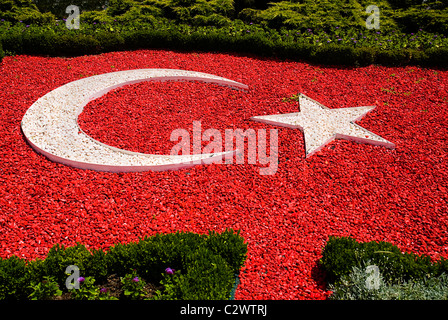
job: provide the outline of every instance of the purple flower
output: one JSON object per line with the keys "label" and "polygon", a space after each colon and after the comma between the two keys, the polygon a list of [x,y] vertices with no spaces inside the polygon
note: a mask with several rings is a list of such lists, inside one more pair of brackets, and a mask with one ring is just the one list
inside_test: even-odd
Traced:
{"label": "purple flower", "polygon": [[6,20],[2,19],[0,21],[3,22]]}
{"label": "purple flower", "polygon": [[27,28],[31,25],[26,25],[26,29]]}
{"label": "purple flower", "polygon": [[168,268],[165,269],[166,274],[170,275],[174,274],[174,270],[168,267]]}
{"label": "purple flower", "polygon": [[84,282],[85,280],[85,278],[83,277],[78,277],[77,281],[80,283]]}
{"label": "purple flower", "polygon": [[132,279],[134,282],[139,282],[139,278],[137,277],[136,277]]}
{"label": "purple flower", "polygon": [[100,291],[102,293],[106,293],[108,291],[107,288],[101,288]]}

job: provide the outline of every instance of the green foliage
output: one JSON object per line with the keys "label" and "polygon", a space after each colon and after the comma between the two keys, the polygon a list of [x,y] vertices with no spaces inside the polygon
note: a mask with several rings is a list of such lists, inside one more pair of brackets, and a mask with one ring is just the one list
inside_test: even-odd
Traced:
{"label": "green foliage", "polygon": [[365,271],[365,267],[371,263],[364,263],[362,267],[353,267],[353,269],[348,275],[344,275],[337,284],[330,284],[329,290],[333,292],[328,299],[335,300],[448,300],[448,276],[442,273],[440,276],[415,280],[388,282],[385,281],[380,270],[378,286],[377,288],[368,287],[366,284],[370,275]]}
{"label": "green foliage", "polygon": [[0,42],[0,62],[1,64],[3,57],[4,59],[5,53],[3,50],[3,47],[1,41]]}
{"label": "green foliage", "polygon": [[351,47],[334,44],[330,44],[324,47],[322,46],[318,47],[311,55],[311,59],[316,62],[323,62],[329,65],[353,65],[356,60],[355,49]]}
{"label": "green foliage", "polygon": [[[187,258],[186,265],[189,272],[183,277],[182,282],[184,285],[180,287],[182,291],[181,299],[188,300],[195,299],[202,300],[209,299],[213,300],[222,299],[229,299],[231,290],[235,279],[235,274],[232,269],[227,263],[225,258],[218,255],[211,254],[207,248],[201,248],[191,256]],[[221,289],[225,287],[225,291]]]}
{"label": "green foliage", "polygon": [[[318,3],[308,0],[297,2],[277,1],[264,5],[251,1],[215,0],[211,1],[199,0],[184,1],[176,0],[115,0],[110,2],[106,10],[98,11],[81,10],[80,30],[68,30],[62,20],[44,24],[17,22],[0,21],[0,41],[6,54],[41,54],[55,56],[71,56],[132,49],[164,49],[235,52],[292,59],[324,64],[356,66],[374,64],[397,66],[409,64],[445,68],[448,64],[447,48],[448,39],[442,32],[448,33],[448,9],[435,0],[426,7],[421,4],[395,10],[388,0],[378,0],[377,4],[381,10],[380,30],[367,30],[364,22],[370,14],[365,12],[369,0],[326,0]],[[0,5],[11,12],[12,8],[35,10],[28,0],[23,0],[23,5],[17,7],[18,0],[0,0]],[[403,34],[402,30],[413,30],[422,25],[429,30],[419,30]],[[86,8],[94,7],[94,0],[84,0]],[[47,0],[38,0],[38,6],[42,7]],[[101,7],[100,2],[95,5]]]}
{"label": "green foliage", "polygon": [[70,289],[70,291],[72,299],[77,300],[95,300],[99,297],[100,293],[100,289],[96,286],[95,285],[95,279],[92,277],[88,277],[84,278],[79,278],[74,281],[78,281],[79,287],[78,289],[72,288],[74,289]]}
{"label": "green foliage", "polygon": [[429,32],[436,32],[444,34],[448,34],[448,7],[444,9],[429,9],[414,7],[416,8],[412,8],[404,10],[398,10],[394,11],[393,15],[393,19],[399,24],[404,32],[411,33],[416,33],[419,29],[423,29]]}
{"label": "green foliage", "polygon": [[30,286],[32,290],[32,292],[28,297],[32,300],[44,300],[52,298],[56,296],[61,296],[62,292],[59,288],[59,286],[53,277],[45,276],[42,281],[41,281],[36,284]]}
{"label": "green foliage", "polygon": [[[7,259],[0,259],[0,300],[51,297],[57,292],[55,284],[65,288],[65,284],[68,274],[65,273],[68,266],[73,265],[78,266],[81,279],[79,289],[72,289],[68,291],[74,299],[113,299],[108,294],[100,292],[100,284],[105,282],[108,275],[115,274],[121,277],[126,295],[134,299],[147,297],[143,289],[145,282],[158,283],[167,283],[169,288],[158,297],[164,299],[228,299],[234,280],[247,256],[247,245],[239,234],[230,229],[220,234],[211,231],[208,235],[179,232],[171,234],[158,234],[125,244],[117,244],[111,247],[106,252],[100,249],[90,251],[83,245],[78,243],[74,246],[68,248],[58,244],[52,247],[44,260],[27,261],[13,256]],[[174,288],[164,272],[167,267],[174,269],[180,288]],[[139,281],[133,281],[137,276]]]}
{"label": "green foliage", "polygon": [[51,13],[53,15],[58,19],[67,18],[66,8],[70,5],[75,5],[80,8],[81,12],[86,11],[103,10],[106,6],[108,0],[75,0],[77,1],[69,0],[33,0],[40,12],[44,13],[45,12]]}
{"label": "green foliage", "polygon": [[7,259],[0,258],[0,300],[9,299],[25,299],[29,294],[29,290],[24,290],[24,288],[28,289],[29,281],[30,277],[26,269],[26,261],[15,256],[13,256]]}
{"label": "green foliage", "polygon": [[131,273],[127,274],[123,277],[121,278],[121,282],[123,285],[124,295],[129,299],[133,300],[137,300],[142,299],[145,295],[144,288],[146,284],[145,281],[138,276],[135,270]]}
{"label": "green foliage", "polygon": [[88,265],[88,261],[92,255],[88,249],[83,245],[78,243],[74,246],[65,248],[64,246],[58,244],[52,247],[49,252],[42,265],[45,274],[54,276],[58,283],[63,283],[67,277],[65,272],[66,268],[70,265],[76,265],[79,269],[81,274],[87,274],[86,266]]}
{"label": "green foliage", "polygon": [[220,256],[224,259],[231,269],[234,274],[238,273],[247,255],[247,244],[241,241],[239,235],[239,231],[237,231],[236,236],[233,230],[226,230],[218,236],[217,232],[210,231],[208,236],[205,240],[205,247],[215,254]]}
{"label": "green foliage", "polygon": [[113,16],[121,15],[125,13],[132,8],[133,4],[134,4],[133,1],[129,0],[110,0],[109,3],[107,10],[108,15]]}
{"label": "green foliage", "polygon": [[231,267],[229,267],[225,259],[218,255],[213,254],[210,250],[205,247],[201,247],[185,260],[185,265],[189,272],[183,275],[182,270],[178,270],[172,275],[164,274],[164,278],[161,281],[164,287],[164,292],[158,292],[157,299],[164,300],[214,300],[229,299],[233,285],[235,280],[235,276]]}
{"label": "green foliage", "polygon": [[49,23],[55,20],[55,16],[49,12],[41,13],[35,4],[30,0],[0,0],[0,19],[13,22],[22,22],[27,25],[32,24],[42,24]]}
{"label": "green foliage", "polygon": [[441,260],[433,263],[429,257],[425,255],[420,256],[413,253],[401,252],[397,246],[387,242],[373,242],[360,243],[350,237],[335,237],[331,236],[324,247],[320,263],[325,271],[329,282],[337,282],[344,276],[348,276],[354,267],[360,267],[364,261],[370,261],[370,264],[377,266],[381,271],[385,281],[394,281],[398,279],[405,281],[412,279],[421,280],[440,275],[448,272],[446,260]]}

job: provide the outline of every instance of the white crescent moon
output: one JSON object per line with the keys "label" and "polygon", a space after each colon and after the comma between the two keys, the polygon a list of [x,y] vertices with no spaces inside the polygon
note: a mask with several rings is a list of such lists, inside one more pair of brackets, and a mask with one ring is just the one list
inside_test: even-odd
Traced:
{"label": "white crescent moon", "polygon": [[191,71],[168,69],[138,69],[110,73],[89,77],[68,83],[48,93],[36,101],[26,112],[21,123],[21,129],[27,141],[35,151],[44,155],[51,160],[68,166],[99,171],[120,172],[130,172],[175,170],[199,164],[211,163],[235,151],[206,154],[182,155],[158,155],[133,152],[117,148],[102,143],[86,135],[78,124],[78,116],[89,102],[103,95],[112,89],[126,85],[144,81],[193,80],[218,84],[241,90],[247,90],[248,86],[238,82],[206,73]]}

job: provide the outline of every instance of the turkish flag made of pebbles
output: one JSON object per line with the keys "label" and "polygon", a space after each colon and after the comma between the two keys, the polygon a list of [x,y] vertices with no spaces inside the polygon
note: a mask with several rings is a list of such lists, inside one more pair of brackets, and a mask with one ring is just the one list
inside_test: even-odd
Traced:
{"label": "turkish flag made of pebbles", "polygon": [[[448,72],[411,66],[396,68],[373,66],[358,68],[332,68],[297,62],[222,54],[143,50],[68,58],[56,58],[25,56],[5,57],[0,68],[0,257],[44,258],[54,243],[70,246],[80,242],[91,248],[107,248],[116,243],[134,241],[146,235],[183,231],[206,233],[210,230],[221,232],[228,228],[239,229],[248,244],[248,258],[241,272],[235,299],[324,299],[329,295],[317,262],[329,236],[351,236],[360,241],[389,241],[405,251],[431,255],[433,259],[448,258],[447,174],[448,132]],[[107,145],[135,152],[168,155],[179,141],[170,139],[173,130],[183,129],[193,137],[194,122],[200,121],[202,131],[216,129],[224,140],[226,129],[265,130],[268,152],[270,130],[275,129],[278,134],[278,166],[272,174],[260,174],[260,169],[267,166],[261,161],[249,163],[248,146],[243,150],[245,162],[229,164],[204,164],[177,171],[115,173],[78,169],[49,160],[32,149],[21,132],[21,121],[29,107],[38,99],[56,88],[82,78],[116,71],[152,68],[174,69],[198,71],[223,77],[248,85],[247,91],[194,81],[142,82],[117,88],[88,103],[78,118],[79,126],[87,135]],[[300,112],[299,92],[330,109],[375,106],[355,124],[393,144],[394,148],[340,139],[329,141],[310,156],[306,157],[304,133],[301,129],[254,121],[252,117]],[[202,139],[200,148],[205,148],[212,142]]]}

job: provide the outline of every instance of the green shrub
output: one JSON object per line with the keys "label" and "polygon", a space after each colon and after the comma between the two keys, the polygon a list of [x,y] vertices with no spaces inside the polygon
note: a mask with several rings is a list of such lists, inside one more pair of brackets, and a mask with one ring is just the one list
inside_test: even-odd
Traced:
{"label": "green shrub", "polygon": [[448,47],[436,47],[434,48],[429,48],[429,49],[425,51],[425,55],[420,59],[422,65],[430,67],[444,68],[448,68]]}
{"label": "green shrub", "polygon": [[360,47],[355,49],[355,60],[354,65],[357,66],[365,66],[373,64],[375,61],[376,56],[376,52],[375,48],[369,47]]}
{"label": "green shrub", "polygon": [[30,285],[29,280],[29,275],[26,269],[26,261],[15,256],[8,259],[0,258],[0,300],[11,299],[25,299],[29,295],[27,286]]}
{"label": "green shrub", "polygon": [[1,63],[3,58],[4,58],[5,55],[5,51],[4,53],[2,43],[0,40],[0,63]]}
{"label": "green shrub", "polygon": [[423,280],[435,276],[439,276],[443,273],[448,273],[448,263],[443,259],[433,263],[429,256],[423,255],[420,256],[413,253],[402,253],[398,247],[388,242],[373,242],[360,243],[350,237],[339,237],[330,236],[328,241],[323,250],[320,264],[326,272],[327,281],[331,283],[339,281],[344,276],[348,276],[354,267],[360,267],[366,260],[378,267],[386,281],[391,281],[400,280],[407,281],[411,279],[418,280]]}
{"label": "green shrub", "polygon": [[80,289],[75,289],[70,291],[72,299],[77,300],[95,300],[99,297],[100,292],[99,288],[95,286],[95,279],[92,277],[79,277],[77,280]]}
{"label": "green shrub", "polygon": [[329,289],[332,293],[329,297],[330,300],[448,300],[448,276],[442,273],[440,276],[415,280],[401,281],[396,281],[392,283],[386,282],[380,272],[377,287],[366,286],[366,283],[369,279],[370,275],[367,273],[365,267],[370,263],[364,263],[362,268],[353,266],[353,270],[348,275],[344,275],[337,284],[330,284]]}
{"label": "green shrub", "polygon": [[210,250],[205,247],[201,247],[185,259],[185,264],[189,272],[185,275],[181,270],[177,271],[172,275],[165,275],[161,282],[164,286],[165,290],[163,292],[159,292],[158,299],[195,300],[224,300],[230,298],[231,290],[235,280],[235,276],[233,271],[224,258],[218,255],[213,254]]}
{"label": "green shrub", "polygon": [[121,282],[123,285],[124,295],[129,299],[135,300],[142,299],[145,295],[144,288],[146,284],[146,282],[139,277],[135,271],[132,271],[134,272],[128,274],[121,278]]}
{"label": "green shrub", "polygon": [[[78,266],[80,277],[85,277],[81,284],[82,290],[76,288],[72,298],[81,299],[109,299],[105,294],[101,296],[95,281],[99,284],[104,283],[108,275],[114,274],[123,278],[127,286],[125,290],[132,291],[132,297],[141,296],[141,287],[147,282],[156,283],[166,283],[167,287],[159,295],[158,299],[228,299],[236,277],[247,256],[247,245],[239,235],[232,230],[227,230],[221,234],[211,232],[207,235],[188,233],[158,234],[125,244],[117,244],[111,247],[106,252],[100,249],[90,251],[83,245],[78,243],[70,248],[57,244],[50,249],[45,259],[28,261],[13,256],[7,259],[0,259],[0,300],[9,299],[46,298],[59,293],[58,288],[65,288],[67,277],[67,266]],[[129,281],[129,273],[133,280],[137,274],[143,278],[133,292],[131,287],[133,283]],[[173,278],[165,273],[167,267],[176,270]]]}
{"label": "green shrub", "polygon": [[54,48],[51,52],[41,52],[41,54],[48,54],[54,56],[75,56],[100,53],[101,51],[101,47],[98,38],[92,35],[76,34],[76,30],[71,30],[70,34],[63,34],[59,36],[55,37],[53,42]]}
{"label": "green shrub", "polygon": [[101,52],[120,51],[124,49],[125,49],[125,40],[120,34],[104,31],[99,33],[98,33],[97,37],[98,41],[98,44],[100,48],[99,51]]}
{"label": "green shrub", "polygon": [[330,65],[353,65],[357,59],[355,55],[355,49],[351,47],[335,44],[329,44],[329,45],[317,47],[316,51],[313,51],[310,58],[313,62],[325,64]]}
{"label": "green shrub", "polygon": [[41,13],[35,4],[30,0],[0,0],[0,19],[3,19],[7,21],[16,22],[20,21],[26,24],[43,24],[51,22],[55,20],[55,17],[52,13],[48,12]]}
{"label": "green shrub", "polygon": [[88,274],[89,270],[85,269],[87,264],[92,255],[88,249],[83,245],[78,242],[75,246],[66,248],[62,245],[57,244],[50,249],[47,256],[44,261],[42,267],[45,274],[53,276],[58,283],[63,283],[67,277],[65,272],[66,268],[70,265],[76,265],[79,269],[81,274]]}
{"label": "green shrub", "polygon": [[[444,30],[446,23],[436,26],[433,21],[448,18],[447,9],[433,8],[426,10],[420,5],[392,12],[387,1],[380,1],[381,10],[386,10],[381,19],[381,31],[365,29],[365,17],[364,6],[369,2],[365,0],[356,3],[346,0],[340,4],[335,0],[326,0],[318,4],[308,0],[298,3],[278,1],[266,7],[247,1],[232,2],[227,0],[195,0],[189,1],[167,0],[157,1],[114,0],[105,11],[88,11],[81,9],[81,27],[77,30],[68,30],[62,21],[41,25],[35,24],[0,22],[0,39],[7,54],[41,54],[55,56],[74,56],[112,51],[140,49],[162,49],[216,51],[244,53],[306,61],[323,64],[360,66],[374,63],[391,66],[414,65],[445,67],[448,39],[441,34],[435,34],[420,30],[414,34],[404,34],[398,29],[387,32],[385,25],[394,28],[394,23],[421,12],[419,23],[439,31]],[[29,0],[0,0],[0,6],[17,13],[17,8],[37,11],[28,4]],[[86,0],[79,5],[96,8],[92,0]],[[38,0],[38,7],[45,7],[46,0]],[[442,19],[430,19],[432,12]],[[406,22],[396,24],[406,29]],[[19,1],[24,6],[17,7]],[[234,18],[241,17],[245,22]]]}
{"label": "green shrub", "polygon": [[215,232],[211,231],[208,236],[205,240],[205,247],[215,254],[220,256],[224,259],[231,269],[234,275],[235,274],[239,273],[240,268],[241,268],[247,254],[247,245],[243,242],[240,241],[239,235],[239,231],[235,235],[232,230],[227,230],[219,235]]}
{"label": "green shrub", "polygon": [[411,60],[412,51],[408,49],[403,49],[399,50],[378,50],[376,56],[375,63],[386,66],[400,66],[408,64]]}
{"label": "green shrub", "polygon": [[49,299],[55,296],[59,296],[63,293],[62,292],[59,288],[59,286],[53,277],[51,277],[45,276],[41,282],[40,280],[37,284],[31,285],[32,292],[28,297],[32,300],[42,300]]}
{"label": "green shrub", "polygon": [[444,9],[433,9],[427,10],[423,6],[418,8],[417,7],[404,10],[398,10],[392,13],[393,18],[401,28],[402,31],[409,33],[416,32],[421,28],[429,32],[435,32],[444,34],[448,34],[448,8]]}

